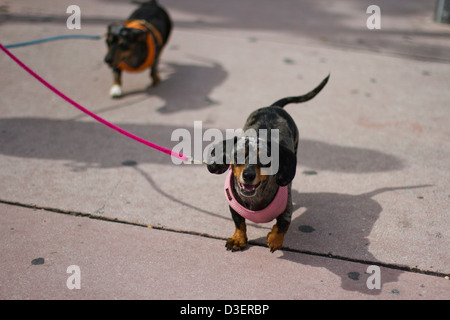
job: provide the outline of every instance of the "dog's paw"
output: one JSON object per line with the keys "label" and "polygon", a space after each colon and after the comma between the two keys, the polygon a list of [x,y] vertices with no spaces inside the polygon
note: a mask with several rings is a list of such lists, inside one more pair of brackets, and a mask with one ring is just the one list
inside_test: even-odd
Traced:
{"label": "dog's paw", "polygon": [[152,85],[153,87],[157,86],[160,82],[161,80],[158,74],[154,74],[156,75],[152,75]]}
{"label": "dog's paw", "polygon": [[272,253],[277,250],[281,248],[284,241],[284,233],[280,232],[278,232],[278,229],[276,225],[274,225],[271,232],[270,231],[267,237],[267,241],[269,248]]}
{"label": "dog's paw", "polygon": [[120,85],[119,85],[116,84],[112,86],[109,92],[110,96],[110,97],[114,98],[118,98],[118,97],[122,96],[122,90]]}
{"label": "dog's paw", "polygon": [[247,246],[247,237],[244,235],[235,233],[232,237],[228,239],[225,246],[226,246],[227,250],[237,251],[242,250],[244,250]]}

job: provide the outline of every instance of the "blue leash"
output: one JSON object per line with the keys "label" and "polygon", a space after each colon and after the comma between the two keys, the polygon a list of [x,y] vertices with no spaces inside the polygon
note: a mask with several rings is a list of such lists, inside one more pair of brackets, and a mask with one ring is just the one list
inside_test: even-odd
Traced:
{"label": "blue leash", "polygon": [[97,40],[103,37],[101,36],[81,35],[59,35],[61,36],[57,36],[46,38],[35,40],[24,42],[6,45],[3,46],[6,48],[13,48],[31,45],[45,42],[58,40],[67,39],[84,39]]}

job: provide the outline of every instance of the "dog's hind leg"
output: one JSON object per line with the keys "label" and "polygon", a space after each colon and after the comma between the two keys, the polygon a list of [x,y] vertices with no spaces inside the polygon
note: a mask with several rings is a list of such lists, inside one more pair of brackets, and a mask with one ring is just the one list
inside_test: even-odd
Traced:
{"label": "dog's hind leg", "polygon": [[155,60],[153,66],[151,67],[151,71],[150,75],[152,80],[152,86],[155,86],[159,84],[160,80],[158,69],[159,61],[159,55],[158,55]]}

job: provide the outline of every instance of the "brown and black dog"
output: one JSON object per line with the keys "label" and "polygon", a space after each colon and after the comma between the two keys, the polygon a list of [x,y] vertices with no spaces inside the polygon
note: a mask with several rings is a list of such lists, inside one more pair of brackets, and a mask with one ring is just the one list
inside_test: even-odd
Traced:
{"label": "brown and black dog", "polygon": [[[211,173],[222,174],[230,168],[225,184],[225,196],[229,204],[232,217],[235,224],[235,234],[225,242],[227,249],[233,251],[245,249],[247,245],[246,218],[256,223],[269,222],[276,218],[276,223],[266,238],[271,252],[281,248],[284,240],[284,236],[290,225],[293,208],[291,196],[291,183],[296,173],[297,157],[297,150],[299,139],[298,129],[293,119],[283,108],[287,104],[304,102],[313,98],[321,91],[328,81],[329,75],[312,91],[302,96],[285,98],[277,101],[268,107],[258,109],[250,114],[243,129],[246,134],[240,138],[236,137],[214,144],[209,152],[208,169]],[[277,140],[260,136],[261,129],[270,131],[276,129],[278,133]],[[262,152],[266,153],[275,153],[270,155],[271,163],[260,160]],[[267,166],[272,166],[275,159],[277,160],[276,172],[267,174]],[[256,132],[256,137],[248,137],[249,128]],[[252,153],[257,155],[251,160]]]}
{"label": "brown and black dog", "polygon": [[160,55],[169,38],[172,27],[172,22],[167,12],[158,4],[156,0],[151,0],[143,4],[131,14],[127,21],[114,23],[108,26],[106,41],[108,48],[108,52],[103,60],[113,69],[114,84],[110,90],[110,96],[115,98],[122,95],[122,86],[121,76],[123,70],[133,72],[142,71],[151,68],[152,85],[157,85],[160,80],[157,69]]}

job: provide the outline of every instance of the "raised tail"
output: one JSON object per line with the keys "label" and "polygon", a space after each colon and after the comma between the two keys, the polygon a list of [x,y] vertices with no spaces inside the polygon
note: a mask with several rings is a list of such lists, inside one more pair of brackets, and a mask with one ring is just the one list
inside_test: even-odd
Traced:
{"label": "raised tail", "polygon": [[158,1],[154,0],[141,1],[137,0],[132,0],[131,2],[132,4],[143,5],[149,3],[155,2],[155,3]]}
{"label": "raised tail", "polygon": [[300,103],[308,101],[312,99],[324,88],[327,83],[330,76],[329,74],[316,88],[306,94],[301,96],[289,97],[284,98],[277,101],[272,104],[271,107],[278,107],[282,108],[286,105],[292,103]]}

